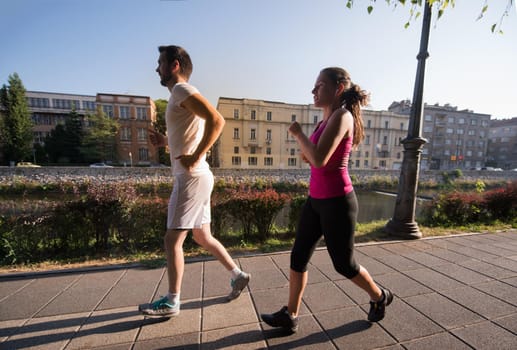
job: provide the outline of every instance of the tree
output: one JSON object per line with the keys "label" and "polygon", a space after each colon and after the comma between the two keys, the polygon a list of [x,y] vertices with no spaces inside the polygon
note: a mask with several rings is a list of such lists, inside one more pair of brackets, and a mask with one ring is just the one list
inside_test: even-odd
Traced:
{"label": "tree", "polygon": [[99,108],[95,114],[87,116],[88,127],[85,132],[81,149],[86,161],[91,162],[97,162],[116,161],[116,137],[119,127],[119,123],[115,120],[105,115]]}
{"label": "tree", "polygon": [[[155,101],[154,100],[155,104],[157,113],[156,120],[153,124],[155,130],[165,135],[166,133],[166,127],[165,114],[167,106],[167,101],[163,99],[159,99]],[[158,150],[159,163],[164,164],[170,165],[170,156],[163,147]]]}
{"label": "tree", "polygon": [[77,113],[74,108],[69,114],[65,121],[65,125],[57,125],[50,133],[45,142],[45,149],[50,161],[56,163],[84,163],[84,158],[82,152],[82,147],[84,135],[82,116]]}
{"label": "tree", "polygon": [[[410,5],[410,16],[405,25],[406,29],[409,26],[411,21],[417,19],[422,14],[421,10],[423,4],[423,0],[385,0],[388,5],[391,6],[396,7],[400,5],[404,6],[408,2]],[[507,0],[507,5],[505,10],[501,16],[498,22],[491,25],[491,32],[503,34],[502,28],[503,19],[508,16],[511,9],[514,4],[515,0]],[[432,6],[437,5],[438,10],[437,13],[437,18],[441,17],[449,6],[454,7],[455,3],[455,0],[426,0]],[[485,0],[477,20],[481,19],[485,14],[489,8],[488,4],[488,0]],[[370,0],[370,5],[366,6],[369,14],[375,9],[373,5],[377,0]],[[355,0],[347,0],[346,5],[347,8],[352,8]]]}
{"label": "tree", "polygon": [[33,125],[25,95],[26,91],[20,78],[16,72],[8,77],[8,86],[4,85],[0,90],[0,103],[2,107],[4,117],[0,119],[0,141],[4,158],[4,162],[8,164],[11,161],[16,162],[30,159],[32,154],[33,146],[33,134],[32,129]]}

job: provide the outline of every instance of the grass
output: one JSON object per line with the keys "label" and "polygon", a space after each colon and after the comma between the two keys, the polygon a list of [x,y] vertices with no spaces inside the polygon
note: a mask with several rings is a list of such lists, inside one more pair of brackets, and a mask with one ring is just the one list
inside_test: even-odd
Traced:
{"label": "grass", "polygon": [[[88,268],[129,264],[138,264],[150,268],[164,267],[166,262],[162,251],[156,251],[121,255],[92,257],[84,257],[71,260],[51,260],[39,263],[7,266],[0,266],[0,273],[29,272],[57,270],[77,268]],[[230,235],[228,240],[221,241],[233,257],[238,257],[255,254],[289,251],[294,241],[294,234],[287,232],[276,232],[274,236],[262,243],[241,240],[237,235]],[[419,225],[424,238],[430,237],[447,236],[466,233],[486,233],[513,230],[517,228],[509,224],[496,223],[490,225],[478,224],[459,227],[427,227]],[[356,243],[378,242],[392,240],[382,229],[386,224],[385,219],[368,223],[359,223],[357,227],[355,239]],[[186,260],[212,257],[209,253],[197,246],[189,244],[185,251]],[[320,242],[320,246],[324,246],[324,242]]]}

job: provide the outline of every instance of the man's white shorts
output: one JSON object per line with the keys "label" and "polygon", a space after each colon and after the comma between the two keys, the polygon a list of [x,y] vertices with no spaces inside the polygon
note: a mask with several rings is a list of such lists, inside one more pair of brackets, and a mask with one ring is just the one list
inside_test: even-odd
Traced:
{"label": "man's white shorts", "polygon": [[210,172],[195,175],[189,174],[183,174],[175,175],[174,180],[173,189],[169,200],[168,209],[167,229],[184,229],[201,228],[203,224],[207,224],[211,222],[210,205],[210,199],[214,184],[213,174]]}

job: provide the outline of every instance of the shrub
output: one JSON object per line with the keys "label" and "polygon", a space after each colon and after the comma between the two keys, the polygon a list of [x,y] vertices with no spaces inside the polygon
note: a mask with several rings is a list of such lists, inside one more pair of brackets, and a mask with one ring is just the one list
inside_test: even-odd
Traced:
{"label": "shrub", "polygon": [[496,189],[486,192],[484,196],[484,205],[491,218],[503,221],[504,222],[509,222],[516,219],[517,215],[517,181],[515,181],[502,188]]}
{"label": "shrub", "polygon": [[292,198],[291,198],[288,217],[288,230],[291,232],[295,232],[296,229],[300,218],[303,207],[307,199],[307,196],[306,196],[299,195]]}
{"label": "shrub", "polygon": [[448,194],[442,195],[424,206],[423,212],[424,222],[430,226],[440,226],[463,225],[472,222],[479,222],[482,218],[482,211],[483,207],[482,202],[482,196],[477,193],[469,193],[453,192]]}

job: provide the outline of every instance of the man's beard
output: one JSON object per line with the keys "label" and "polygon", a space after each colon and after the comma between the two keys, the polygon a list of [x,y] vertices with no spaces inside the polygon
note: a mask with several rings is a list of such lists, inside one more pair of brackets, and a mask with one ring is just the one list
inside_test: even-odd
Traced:
{"label": "man's beard", "polygon": [[172,75],[168,74],[170,75],[165,76],[161,78],[160,82],[162,86],[166,87],[168,86],[168,82],[172,79]]}

